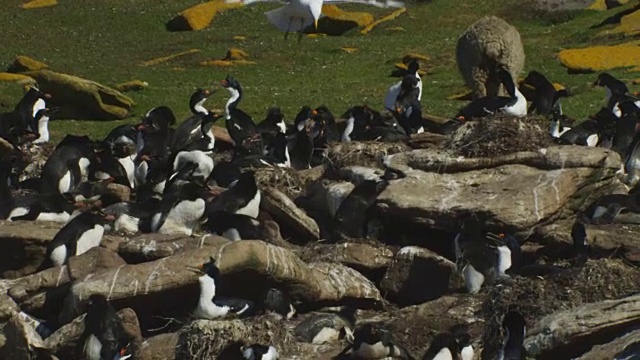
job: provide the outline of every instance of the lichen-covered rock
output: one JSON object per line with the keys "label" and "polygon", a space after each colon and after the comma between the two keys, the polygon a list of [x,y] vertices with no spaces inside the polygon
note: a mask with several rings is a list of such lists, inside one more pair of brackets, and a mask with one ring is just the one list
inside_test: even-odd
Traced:
{"label": "lichen-covered rock", "polygon": [[[587,7],[587,9],[592,10],[597,10],[602,11],[607,10],[611,8],[608,3],[612,3],[612,1],[604,0],[594,0],[592,4]],[[619,4],[625,4],[630,0],[616,0],[615,2]]]}
{"label": "lichen-covered rock", "polygon": [[56,116],[61,119],[110,120],[121,119],[128,117],[134,103],[132,99],[113,89],[96,82],[71,75],[59,73],[45,69],[37,71],[30,71],[25,74],[35,78],[39,86],[40,90],[51,94],[50,103],[60,108]]}
{"label": "lichen-covered rock", "polygon": [[562,65],[575,72],[590,72],[601,71],[619,68],[631,68],[632,71],[640,71],[640,47],[638,42],[628,42],[623,44],[608,46],[596,46],[584,48],[570,49],[563,50],[558,53],[558,58]]}
{"label": "lichen-covered rock", "polygon": [[640,33],[640,10],[636,10],[636,11],[624,16],[620,19],[620,24],[614,28],[609,30],[604,30],[598,35],[609,35],[622,34],[627,37],[634,37]]}
{"label": "lichen-covered rock", "polygon": [[[151,66],[161,64],[175,59],[181,57],[198,53],[202,50],[199,49],[191,49],[184,51],[165,56],[159,57],[144,61],[141,64],[141,66]],[[174,68],[174,70],[181,70],[179,69],[185,70],[182,68]]]}
{"label": "lichen-covered rock", "polygon": [[341,35],[350,30],[359,27],[364,27],[374,22],[374,17],[370,13],[346,11],[339,8],[335,5],[324,4],[322,8],[322,16],[318,22],[318,30],[310,28],[309,32],[314,32],[330,35]]}
{"label": "lichen-covered rock", "polygon": [[315,220],[307,215],[304,211],[296,206],[296,205],[287,195],[272,187],[262,188],[262,194],[261,207],[271,214],[272,217],[281,224],[285,225],[293,231],[296,236],[296,240],[300,242],[305,242],[313,240],[318,240],[320,237],[320,230]]}
{"label": "lichen-covered rock", "polygon": [[[382,23],[390,21],[396,18],[407,11],[407,9],[403,7],[393,11],[393,12],[378,19],[368,25],[361,30],[361,34],[367,34],[376,27]],[[390,30],[392,29],[387,29]]]}
{"label": "lichen-covered rock", "polygon": [[634,350],[634,347],[637,348],[640,338],[640,330],[635,330],[617,338],[609,343],[596,345],[589,351],[575,360],[602,360],[609,359],[613,357],[617,359],[625,357],[620,357],[621,353],[627,349],[626,355],[628,356],[633,354],[637,354],[637,350]]}
{"label": "lichen-covered rock", "polygon": [[58,3],[57,0],[32,0],[20,5],[24,9],[32,9],[37,8],[48,7],[56,5]]}
{"label": "lichen-covered rock", "polygon": [[0,81],[16,82],[22,84],[35,84],[35,80],[32,78],[26,75],[16,73],[4,72],[0,72]]}
{"label": "lichen-covered rock", "polygon": [[415,246],[409,246],[401,249],[396,255],[380,284],[381,289],[387,292],[394,302],[404,306],[417,304],[440,297],[448,291],[451,277],[455,272],[455,264],[449,260],[432,252],[427,249]]}
{"label": "lichen-covered rock", "polygon": [[220,59],[214,59],[205,61],[200,63],[201,65],[208,66],[218,66],[225,67],[223,66],[243,65],[247,65],[256,64],[256,62],[248,60],[249,56],[246,52],[240,49],[236,48],[230,48],[227,52],[224,58]]}
{"label": "lichen-covered rock", "polygon": [[172,31],[195,31],[207,28],[212,21],[216,14],[225,10],[237,7],[242,5],[242,3],[228,3],[223,0],[215,0],[199,4],[187,9],[169,21],[166,25],[167,30]]}
{"label": "lichen-covered rock", "polygon": [[144,89],[149,85],[147,82],[139,80],[132,80],[130,81],[118,84],[114,86],[114,89],[121,92],[136,91],[140,91]]}
{"label": "lichen-covered rock", "polygon": [[404,172],[407,176],[392,182],[378,197],[376,206],[380,213],[380,220],[391,227],[408,221],[450,231],[457,231],[466,218],[472,214],[483,219],[487,227],[493,226],[526,231],[542,223],[574,202],[582,202],[598,189],[611,187],[619,182],[614,174],[620,167],[620,157],[610,150],[573,146],[561,147],[555,146],[536,152],[521,152],[490,158],[473,158],[455,157],[443,152],[432,150],[416,150],[391,156],[387,160],[388,166]]}
{"label": "lichen-covered rock", "polygon": [[20,73],[30,71],[35,71],[44,69],[48,68],[48,65],[42,62],[33,59],[29,57],[20,55],[21,56],[17,56],[13,63],[9,67],[7,71],[11,73]]}

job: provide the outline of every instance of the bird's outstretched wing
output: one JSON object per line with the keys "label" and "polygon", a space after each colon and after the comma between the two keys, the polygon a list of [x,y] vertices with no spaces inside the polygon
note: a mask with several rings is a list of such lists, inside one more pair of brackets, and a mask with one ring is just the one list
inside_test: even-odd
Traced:
{"label": "bird's outstretched wing", "polygon": [[[369,5],[386,8],[387,7],[392,7],[401,8],[405,7],[405,3],[401,1],[391,0],[324,0],[324,3],[356,3]],[[255,0],[248,0],[253,1]]]}

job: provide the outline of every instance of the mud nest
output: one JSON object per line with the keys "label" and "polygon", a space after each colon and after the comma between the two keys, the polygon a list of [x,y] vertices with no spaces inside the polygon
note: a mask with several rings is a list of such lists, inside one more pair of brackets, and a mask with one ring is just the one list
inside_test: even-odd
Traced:
{"label": "mud nest", "polygon": [[[571,268],[554,275],[549,275],[544,278],[516,278],[514,283],[504,286],[495,286],[488,292],[483,305],[483,311],[486,316],[486,327],[485,336],[483,340],[485,351],[497,351],[500,341],[501,322],[505,313],[513,309],[520,311],[533,324],[546,315],[573,308],[579,305],[624,297],[640,289],[640,269],[628,265],[619,259],[605,259],[589,260],[583,267]],[[492,357],[491,352],[485,356]]]}
{"label": "mud nest", "polygon": [[351,142],[343,142],[331,144],[328,149],[327,156],[330,166],[335,169],[340,169],[344,167],[357,165],[361,166],[379,168],[384,168],[383,160],[385,156],[411,150],[407,144],[400,142],[377,142],[371,141],[361,142],[353,141]]}
{"label": "mud nest", "polygon": [[296,351],[293,336],[287,327],[274,317],[270,316],[263,316],[255,318],[239,320],[222,320],[218,321],[200,320],[196,321],[182,331],[180,349],[176,359],[205,360],[218,359],[219,354],[229,352],[231,346],[237,342],[241,345],[264,344],[270,344],[277,348],[280,354]]}
{"label": "mud nest", "polygon": [[493,157],[523,151],[534,151],[552,145],[552,140],[544,124],[545,120],[538,117],[529,117],[517,118],[502,116],[492,116],[468,122],[459,128],[453,135],[451,140],[446,146],[456,155],[461,155],[467,157]]}
{"label": "mud nest", "polygon": [[290,168],[270,167],[266,167],[255,169],[255,174],[256,182],[263,187],[274,187],[291,198],[295,198],[301,194],[305,188],[305,185],[298,172]]}

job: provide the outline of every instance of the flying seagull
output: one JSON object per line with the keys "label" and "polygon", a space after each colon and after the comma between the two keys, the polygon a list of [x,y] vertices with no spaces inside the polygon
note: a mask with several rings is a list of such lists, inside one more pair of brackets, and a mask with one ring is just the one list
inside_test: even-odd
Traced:
{"label": "flying seagull", "polygon": [[365,4],[380,7],[404,7],[404,3],[396,0],[299,0],[289,0],[284,2],[279,0],[226,0],[227,3],[241,3],[248,5],[258,2],[275,2],[284,3],[284,6],[276,9],[265,12],[268,20],[280,30],[285,32],[285,40],[290,32],[299,32],[299,40],[305,28],[313,24],[317,30],[318,25],[318,21],[321,16],[323,3],[354,3]]}

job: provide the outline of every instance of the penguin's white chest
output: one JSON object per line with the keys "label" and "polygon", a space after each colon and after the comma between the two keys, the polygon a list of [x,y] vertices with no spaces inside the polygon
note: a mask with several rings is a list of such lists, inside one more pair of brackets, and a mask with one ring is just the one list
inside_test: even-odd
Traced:
{"label": "penguin's white chest", "polygon": [[101,360],[101,356],[100,354],[102,347],[100,340],[92,334],[86,339],[84,348],[84,352],[86,356],[87,360]]}
{"label": "penguin's white chest", "polygon": [[259,190],[258,190],[252,199],[248,202],[246,206],[241,208],[236,211],[236,214],[240,214],[249,216],[253,218],[257,218],[259,213],[259,207],[261,200],[261,194]]}
{"label": "penguin's white chest", "polygon": [[482,284],[483,284],[485,279],[484,275],[476,270],[471,264],[467,264],[463,269],[463,276],[468,293],[474,294],[478,292],[481,288]]}
{"label": "penguin's white chest", "polygon": [[104,232],[104,227],[101,225],[95,225],[93,228],[88,230],[83,233],[77,241],[76,254],[74,255],[80,255],[86,252],[91,248],[99,246],[101,242]]}
{"label": "penguin's white chest", "polygon": [[446,348],[443,348],[437,353],[433,359],[434,360],[453,360],[453,357],[450,350],[449,349],[445,347]]}
{"label": "penguin's white chest", "polygon": [[[205,209],[205,200],[200,198],[191,201],[187,200],[182,201],[177,204],[170,210],[164,223],[160,227],[158,232],[165,234],[180,234],[191,235],[200,218],[203,216]],[[158,224],[156,219],[157,213],[152,220],[156,220],[156,227]]]}
{"label": "penguin's white chest", "polygon": [[133,161],[130,156],[126,156],[126,157],[118,159],[119,163],[121,164],[125,171],[131,188],[135,188],[135,165]]}

